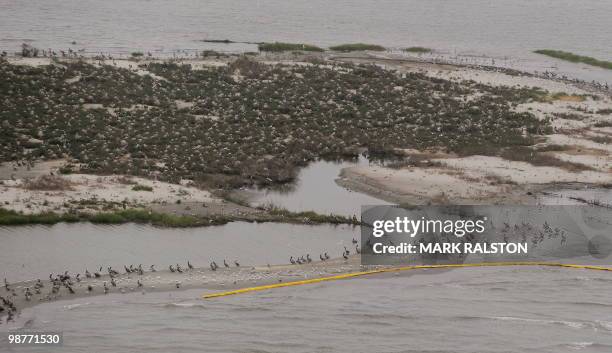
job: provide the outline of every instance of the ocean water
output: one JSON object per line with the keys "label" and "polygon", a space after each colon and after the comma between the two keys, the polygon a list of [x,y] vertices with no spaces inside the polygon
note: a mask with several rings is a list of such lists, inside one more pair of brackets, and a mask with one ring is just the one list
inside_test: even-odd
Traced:
{"label": "ocean water", "polygon": [[202,39],[230,39],[238,41],[273,41],[308,42],[325,46],[348,42],[370,42],[392,47],[420,45],[441,49],[504,55],[522,55],[534,49],[551,48],[573,51],[612,60],[612,48],[609,44],[612,2],[599,0],[427,0],[291,0],[175,0],[32,0],[24,1],[0,0],[0,49],[16,48],[25,40],[42,48],[85,48],[90,51],[128,52],[135,49],[161,51],[200,48]]}
{"label": "ocean water", "polygon": [[[279,289],[211,300],[200,299],[201,291],[194,290],[170,293],[118,294],[42,304],[24,311],[16,322],[0,325],[0,330],[24,328],[30,330],[63,331],[65,345],[57,352],[261,352],[416,352],[459,353],[466,352],[541,353],[586,352],[609,353],[612,349],[612,279],[609,273],[537,268],[482,268],[447,271],[430,271],[378,276]],[[28,348],[18,348],[8,352],[45,351]]]}

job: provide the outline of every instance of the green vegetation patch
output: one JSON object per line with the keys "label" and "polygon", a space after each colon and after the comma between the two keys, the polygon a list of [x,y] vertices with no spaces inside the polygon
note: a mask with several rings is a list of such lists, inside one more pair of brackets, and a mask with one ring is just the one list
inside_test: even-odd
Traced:
{"label": "green vegetation patch", "polygon": [[221,217],[207,218],[203,218],[185,215],[176,215],[153,212],[145,209],[133,209],[93,214],[80,213],[76,214],[69,213],[61,214],[50,212],[38,214],[25,214],[0,208],[0,225],[20,225],[43,224],[49,225],[64,222],[89,222],[101,224],[120,224],[132,222],[136,223],[151,224],[155,226],[166,227],[174,227],[178,228],[207,226],[224,224],[230,221],[230,219]]}
{"label": "green vegetation patch", "polygon": [[591,57],[574,54],[574,53],[557,50],[544,49],[533,51],[536,53],[559,59],[571,62],[578,63],[582,63],[607,69],[612,69],[612,61],[599,60],[595,58]]}
{"label": "green vegetation patch", "polygon": [[310,223],[321,224],[325,223],[332,224],[352,224],[356,225],[360,224],[356,217],[348,217],[340,215],[332,214],[327,215],[319,214],[313,211],[293,212],[286,209],[275,206],[272,206],[267,209],[271,216],[280,217],[282,218],[280,219],[306,221],[306,223]]}
{"label": "green vegetation patch", "polygon": [[349,44],[344,44],[330,47],[329,49],[335,51],[345,52],[358,51],[384,51],[387,49],[382,46],[373,44],[357,43],[353,43]]}
{"label": "green vegetation patch", "polygon": [[292,43],[275,42],[273,43],[262,43],[258,45],[259,51],[270,52],[298,51],[323,52],[324,49],[310,44]]}
{"label": "green vegetation patch", "polygon": [[429,48],[425,47],[416,46],[412,47],[409,47],[404,49],[405,52],[416,53],[428,53],[433,52],[433,50]]}

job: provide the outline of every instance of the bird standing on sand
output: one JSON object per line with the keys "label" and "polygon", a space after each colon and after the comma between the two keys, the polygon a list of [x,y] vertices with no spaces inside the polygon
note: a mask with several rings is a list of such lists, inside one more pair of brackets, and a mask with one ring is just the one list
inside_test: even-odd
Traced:
{"label": "bird standing on sand", "polygon": [[236,260],[235,259],[234,263],[236,267],[240,267],[240,265],[238,261]]}
{"label": "bird standing on sand", "polygon": [[326,251],[324,254],[325,259],[328,260],[331,258],[329,256]]}
{"label": "bird standing on sand", "polygon": [[227,268],[231,267],[230,266],[226,261],[224,258],[223,262],[225,267]]}
{"label": "bird standing on sand", "polygon": [[291,256],[290,259],[289,258],[291,264],[296,264],[296,262],[293,258],[293,256]]}
{"label": "bird standing on sand", "polygon": [[155,270],[154,265],[151,265],[150,268],[151,273],[152,272],[156,272],[156,268]]}
{"label": "bird standing on sand", "polygon": [[175,270],[172,265],[169,265],[169,268],[170,272],[174,273],[175,271]]}
{"label": "bird standing on sand", "polygon": [[355,250],[358,255],[359,253],[360,255],[361,251],[358,244],[357,243]]}
{"label": "bird standing on sand", "polygon": [[194,267],[189,261],[188,259],[187,264],[188,268],[190,269],[194,269]]}
{"label": "bird standing on sand", "polygon": [[322,256],[324,255],[320,254],[320,259],[321,261],[325,261],[326,259]]}

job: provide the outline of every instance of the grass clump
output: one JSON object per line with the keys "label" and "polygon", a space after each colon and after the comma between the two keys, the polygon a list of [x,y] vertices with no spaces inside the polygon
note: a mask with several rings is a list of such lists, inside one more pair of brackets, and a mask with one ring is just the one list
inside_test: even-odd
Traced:
{"label": "grass clump", "polygon": [[51,212],[36,214],[24,214],[13,211],[0,208],[0,225],[19,225],[40,224],[44,224],[48,225],[63,222],[72,223],[80,220],[78,216],[67,214],[58,214]]}
{"label": "grass clump", "polygon": [[358,225],[360,223],[355,216],[351,217],[333,214],[326,215],[315,213],[317,212],[312,211],[294,212],[277,206],[271,205],[266,208],[270,215],[282,218],[285,220],[293,220],[300,221],[307,220],[307,223],[320,224],[324,223],[333,224],[351,224]]}
{"label": "grass clump", "polygon": [[412,46],[414,47],[409,47],[404,49],[405,52],[416,53],[430,53],[434,51],[430,48],[417,46]]}
{"label": "grass clump", "polygon": [[153,187],[145,185],[139,184],[137,184],[132,187],[133,192],[134,191],[144,191],[151,192],[153,191]]}
{"label": "grass clump", "polygon": [[291,43],[275,42],[273,43],[262,43],[258,45],[259,51],[270,52],[298,51],[322,52],[325,50],[321,48],[313,45],[308,44],[296,43]]}
{"label": "grass clump", "polygon": [[582,63],[607,69],[612,69],[612,62],[608,61],[601,60],[591,57],[579,55],[569,52],[557,50],[543,49],[534,51],[536,53],[563,60],[576,63]]}
{"label": "grass clump", "polygon": [[41,224],[50,225],[65,222],[71,223],[78,222],[89,222],[99,224],[118,224],[131,223],[150,224],[155,226],[164,227],[180,228],[219,225],[227,223],[231,219],[222,217],[204,218],[186,215],[178,215],[159,213],[143,209],[132,209],[109,212],[104,212],[95,214],[79,213],[67,213],[61,214],[50,212],[35,214],[25,214],[0,208],[0,225],[24,225]]}
{"label": "grass clump", "polygon": [[330,47],[329,49],[335,51],[345,52],[358,51],[383,51],[387,50],[383,46],[371,44],[359,43],[353,43],[349,44],[344,44]]}

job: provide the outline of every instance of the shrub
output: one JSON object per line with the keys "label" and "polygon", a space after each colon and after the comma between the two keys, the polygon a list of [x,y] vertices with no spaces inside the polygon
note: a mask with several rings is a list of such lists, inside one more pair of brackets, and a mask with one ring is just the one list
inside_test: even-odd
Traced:
{"label": "shrub", "polygon": [[258,45],[259,51],[272,52],[297,51],[323,52],[324,49],[313,45],[298,43],[289,43],[275,42],[273,43],[262,43]]}
{"label": "shrub", "polygon": [[152,192],[154,188],[146,185],[138,184],[137,184],[132,187],[133,192],[134,191],[143,191]]}
{"label": "shrub", "polygon": [[360,51],[383,51],[387,50],[383,47],[379,45],[360,43],[352,43],[350,44],[344,44],[330,47],[330,50],[343,52]]}

